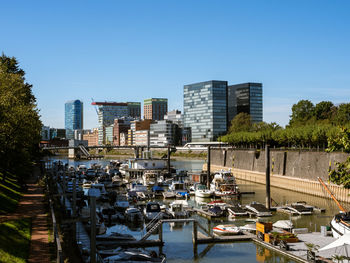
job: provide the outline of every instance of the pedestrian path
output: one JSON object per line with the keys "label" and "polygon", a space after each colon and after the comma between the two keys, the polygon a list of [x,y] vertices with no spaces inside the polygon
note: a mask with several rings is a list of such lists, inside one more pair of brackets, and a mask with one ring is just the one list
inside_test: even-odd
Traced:
{"label": "pedestrian path", "polygon": [[50,261],[49,245],[48,236],[47,215],[45,209],[43,189],[36,183],[31,180],[27,185],[27,190],[24,194],[15,212],[10,214],[2,215],[0,217],[0,223],[11,220],[16,220],[20,218],[24,218],[28,217],[32,218],[32,229],[30,250],[30,254],[28,262],[32,263],[36,262],[45,263],[49,263]]}

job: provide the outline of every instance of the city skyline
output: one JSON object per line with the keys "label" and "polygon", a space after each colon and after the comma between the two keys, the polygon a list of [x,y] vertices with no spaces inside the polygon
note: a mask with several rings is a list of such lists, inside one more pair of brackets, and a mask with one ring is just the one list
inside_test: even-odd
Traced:
{"label": "city skyline", "polygon": [[[64,128],[64,102],[73,99],[79,99],[85,103],[84,116],[84,126],[89,129],[97,126],[97,116],[95,110],[89,103],[92,98],[97,101],[141,101],[150,97],[168,98],[168,110],[183,110],[183,85],[210,80],[224,80],[231,83],[259,82],[264,84],[264,121],[278,123],[284,126],[288,123],[292,105],[305,98],[315,103],[328,100],[336,104],[349,102],[350,92],[349,56],[350,34],[348,28],[350,21],[347,12],[350,6],[348,1],[313,1],[246,1],[242,2],[222,1],[218,3],[206,1],[177,1],[173,3],[154,1],[150,4],[142,1],[106,1],[102,3],[68,2],[50,3],[43,1],[30,2],[20,1],[3,3],[1,21],[4,26],[3,31],[7,37],[2,39],[2,51],[6,56],[15,56],[26,73],[26,79],[33,87],[43,125],[59,128]],[[16,20],[12,17],[16,12]]]}

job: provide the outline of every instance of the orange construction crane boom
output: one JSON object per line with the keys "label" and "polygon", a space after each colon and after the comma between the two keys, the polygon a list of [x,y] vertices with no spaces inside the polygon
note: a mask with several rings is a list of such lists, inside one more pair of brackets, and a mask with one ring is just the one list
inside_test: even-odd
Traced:
{"label": "orange construction crane boom", "polygon": [[319,182],[321,183],[326,190],[331,196],[333,200],[334,200],[341,211],[346,212],[345,208],[343,207],[335,197],[333,194],[326,185],[320,177],[318,177]]}

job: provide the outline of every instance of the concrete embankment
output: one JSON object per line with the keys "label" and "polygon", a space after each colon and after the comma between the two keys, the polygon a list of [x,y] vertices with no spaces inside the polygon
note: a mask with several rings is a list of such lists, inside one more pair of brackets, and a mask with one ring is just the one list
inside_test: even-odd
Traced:
{"label": "concrete embankment", "polygon": [[[277,151],[271,150],[270,164],[271,170],[271,186],[277,187],[322,197],[328,197],[324,189],[318,181],[319,176],[326,182],[328,181],[328,170],[334,168],[336,162],[341,162],[345,160],[348,155],[343,153],[308,152],[298,151]],[[243,150],[215,150],[211,151],[211,171],[231,168],[236,178],[263,184],[265,184],[265,151]],[[339,186],[331,184],[329,187],[339,201],[350,202],[349,195],[350,191]],[[202,168],[206,171],[206,165]]]}

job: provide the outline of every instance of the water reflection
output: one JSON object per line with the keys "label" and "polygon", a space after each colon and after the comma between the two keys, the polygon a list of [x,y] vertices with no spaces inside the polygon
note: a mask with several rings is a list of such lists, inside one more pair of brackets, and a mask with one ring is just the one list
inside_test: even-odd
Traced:
{"label": "water reflection", "polygon": [[[221,263],[232,262],[294,262],[286,258],[251,242],[245,242],[225,244],[217,244],[199,245],[195,249],[192,244],[192,224],[176,225],[172,224],[163,224],[163,237],[165,244],[162,251],[167,257],[167,262],[199,262],[203,263],[216,261]],[[283,219],[291,219],[296,228],[302,228],[306,227],[312,231],[320,231],[320,226],[324,225],[328,225],[332,217],[338,210],[333,201],[325,198],[321,198],[272,187],[271,190],[271,196],[276,204],[282,204],[300,201],[305,201],[311,205],[326,208],[326,212],[305,216],[291,216],[287,214],[279,213],[274,213],[272,218],[265,219],[273,222]],[[249,204],[251,201],[265,202],[265,185],[258,184],[237,179],[241,192],[255,192],[255,194],[242,195],[241,200],[233,200],[227,201],[233,203],[238,202],[243,205]],[[194,215],[193,217],[210,230],[217,224],[233,222],[240,227],[256,219],[253,218],[245,218],[241,219],[231,218],[219,221],[211,221],[200,216]],[[118,224],[107,229],[108,233],[117,231],[118,232],[131,234],[137,238],[142,237],[143,224],[136,225],[132,224]],[[179,160],[172,162],[173,166],[179,169],[185,169],[191,171],[201,171],[204,160]],[[71,160],[67,161],[69,165],[77,166],[84,163],[88,168],[92,164],[98,162],[104,166],[108,164],[110,160],[105,159],[98,161],[94,160],[86,161],[75,161]],[[212,200],[207,198],[191,198],[188,203],[192,206],[199,206]],[[166,203],[172,202],[160,199],[159,201]],[[152,235],[151,238],[156,239],[158,235]],[[154,248],[150,248],[146,250],[154,250]]]}

